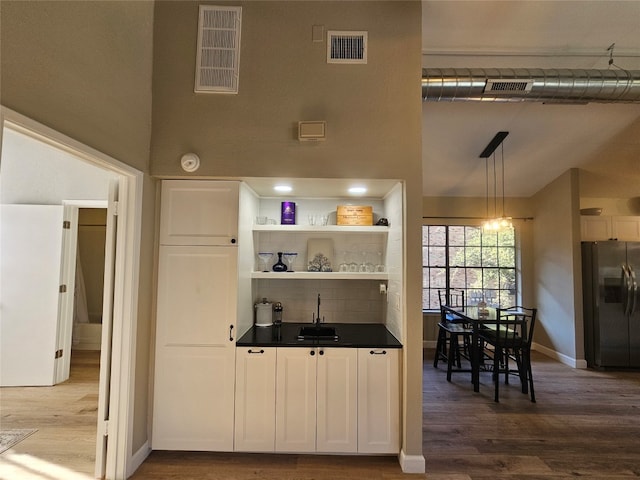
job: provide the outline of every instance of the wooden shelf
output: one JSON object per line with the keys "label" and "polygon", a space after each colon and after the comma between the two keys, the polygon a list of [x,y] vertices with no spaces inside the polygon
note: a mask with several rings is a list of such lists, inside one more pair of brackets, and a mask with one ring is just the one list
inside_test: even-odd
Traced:
{"label": "wooden shelf", "polygon": [[285,272],[267,272],[255,271],[251,273],[251,278],[258,279],[311,279],[334,280],[338,279],[349,280],[388,280],[388,273],[386,272],[363,273],[357,272],[307,272],[303,271]]}

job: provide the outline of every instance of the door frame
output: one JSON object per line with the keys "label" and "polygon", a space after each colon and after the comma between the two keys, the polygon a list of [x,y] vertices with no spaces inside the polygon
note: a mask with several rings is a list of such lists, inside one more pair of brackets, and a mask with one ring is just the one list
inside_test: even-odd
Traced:
{"label": "door frame", "polygon": [[[116,282],[114,297],[112,353],[109,400],[110,416],[108,431],[106,470],[106,479],[127,478],[134,468],[132,454],[136,338],[142,211],[143,172],[136,169],[10,109],[0,105],[0,158],[3,128],[8,128],[67,152],[90,164],[117,174],[120,194],[118,209],[119,216],[115,258]],[[99,396],[105,393],[100,391]]]}

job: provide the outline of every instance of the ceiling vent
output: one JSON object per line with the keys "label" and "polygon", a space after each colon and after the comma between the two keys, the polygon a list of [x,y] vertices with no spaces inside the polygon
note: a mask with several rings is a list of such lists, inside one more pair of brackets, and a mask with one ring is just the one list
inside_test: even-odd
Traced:
{"label": "ceiling vent", "polygon": [[533,80],[508,80],[496,79],[494,80],[488,79],[485,88],[485,93],[501,94],[522,93],[526,93],[530,92],[533,86]]}
{"label": "ceiling vent", "polygon": [[238,93],[239,71],[241,22],[241,7],[226,7],[206,5],[200,5],[199,16],[195,93]]}
{"label": "ceiling vent", "polygon": [[365,31],[327,31],[327,63],[367,64],[367,45],[368,33]]}

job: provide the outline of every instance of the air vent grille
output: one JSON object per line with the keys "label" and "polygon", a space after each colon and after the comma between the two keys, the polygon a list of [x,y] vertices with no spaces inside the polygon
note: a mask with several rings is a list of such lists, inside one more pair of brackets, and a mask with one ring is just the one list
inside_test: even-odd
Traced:
{"label": "air vent grille", "polygon": [[195,92],[202,93],[237,93],[239,80],[240,39],[241,29],[241,7],[226,7],[201,5],[199,13],[198,44],[195,86]]}
{"label": "air vent grille", "polygon": [[498,94],[502,93],[506,94],[513,93],[525,93],[530,92],[533,86],[533,80],[529,79],[523,80],[487,80],[485,89],[485,93],[491,93]]}
{"label": "air vent grille", "polygon": [[367,45],[368,35],[366,31],[327,31],[327,63],[338,63],[363,64],[367,64]]}

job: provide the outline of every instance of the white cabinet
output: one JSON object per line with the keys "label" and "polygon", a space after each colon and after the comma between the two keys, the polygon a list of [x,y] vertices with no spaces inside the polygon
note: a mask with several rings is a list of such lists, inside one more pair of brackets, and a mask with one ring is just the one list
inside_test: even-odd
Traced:
{"label": "white cabinet", "polygon": [[400,359],[401,349],[359,348],[358,353],[358,453],[398,453],[400,448]]}
{"label": "white cabinet", "polygon": [[612,233],[611,237],[621,241],[640,241],[640,217],[636,216],[611,216],[612,225],[611,229]]}
{"label": "white cabinet", "polygon": [[358,424],[357,409],[358,388],[357,387],[358,361],[356,349],[346,348],[319,348],[317,358],[316,424],[316,451],[328,453],[345,453],[357,451]]}
{"label": "white cabinet", "polygon": [[160,244],[167,245],[236,245],[238,236],[239,184],[233,181],[197,180],[164,180],[162,184],[162,200],[160,235]]}
{"label": "white cabinet", "polygon": [[234,423],[235,347],[238,271],[237,263],[238,197],[238,182],[190,180],[162,181],[162,197],[157,301],[152,448],[178,450],[233,451]]}
{"label": "white cabinet", "polygon": [[341,348],[277,348],[276,398],[276,452],[321,452],[332,453],[357,452],[357,349]]}
{"label": "white cabinet", "polygon": [[604,216],[581,216],[581,241],[600,241],[612,238],[611,221],[611,217]]}
{"label": "white cabinet", "polygon": [[236,384],[234,449],[238,451],[251,452],[273,452],[275,447],[276,371],[276,348],[260,347],[236,348]]}
{"label": "white cabinet", "polygon": [[159,262],[153,427],[152,444],[154,449],[229,451],[233,449],[233,424],[235,369],[235,321],[236,315],[237,249],[228,247],[192,246],[161,246]]}
{"label": "white cabinet", "polygon": [[622,241],[640,241],[640,216],[581,216],[581,241],[601,241],[615,239]]}

